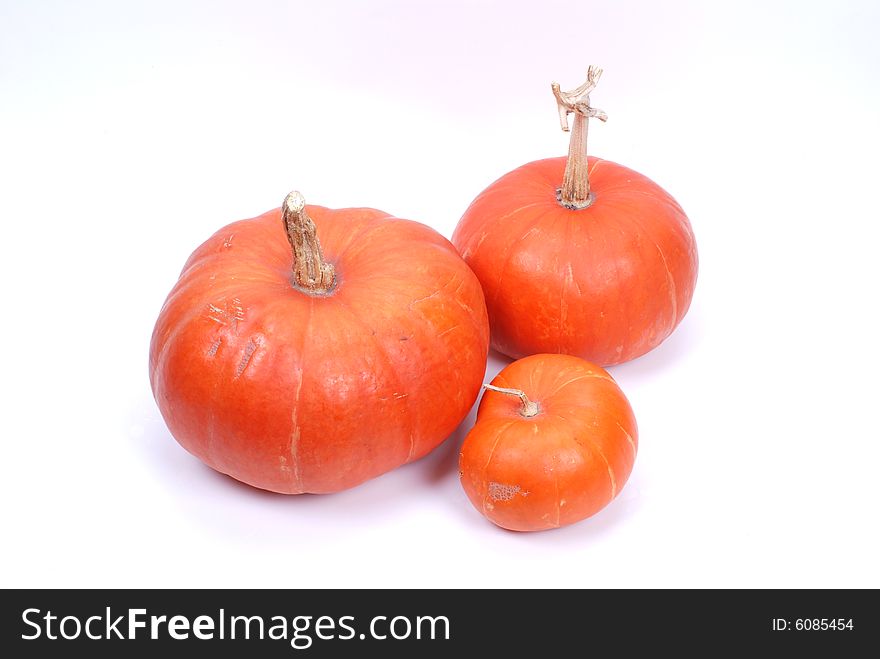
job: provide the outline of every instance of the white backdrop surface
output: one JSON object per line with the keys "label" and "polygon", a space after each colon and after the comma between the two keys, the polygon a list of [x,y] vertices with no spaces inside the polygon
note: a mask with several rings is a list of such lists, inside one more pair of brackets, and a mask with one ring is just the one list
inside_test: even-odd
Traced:
{"label": "white backdrop surface", "polygon": [[[875,2],[348,2],[3,2],[0,6],[0,216],[2,220],[4,477],[0,480],[3,532],[0,586],[501,587],[880,587],[878,379],[878,118],[880,114],[880,6]],[[218,227],[275,208],[292,187],[328,207],[371,206],[430,225],[448,237],[470,200],[499,175],[527,161],[566,153],[548,82],[576,87],[590,62],[606,69],[592,100],[610,119],[590,130],[590,152],[641,171],[669,190],[689,213],[700,249],[700,275],[691,312],[673,336],[653,353],[610,370],[633,404],[640,427],[640,451],[631,480],[614,503],[588,521],[552,532],[518,535],[492,527],[471,507],[457,481],[457,449],[474,416],[428,458],[338,495],[289,497],[252,490],[206,468],[172,440],[151,397],[146,362],[152,324],[187,255]],[[487,381],[507,362],[492,356]]]}

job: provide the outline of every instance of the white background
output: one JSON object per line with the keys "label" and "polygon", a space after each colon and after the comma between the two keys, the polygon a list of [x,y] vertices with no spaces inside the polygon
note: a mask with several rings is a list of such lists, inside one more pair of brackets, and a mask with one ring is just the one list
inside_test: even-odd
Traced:
{"label": "white background", "polygon": [[[878,158],[880,5],[875,2],[433,2],[1,2],[0,7],[0,193],[2,292],[2,586],[218,586],[880,587],[878,379]],[[696,295],[689,315],[669,341],[642,359],[611,369],[635,408],[642,440],[634,474],[618,499],[591,520],[553,532],[517,535],[491,526],[469,505],[455,473],[458,447],[473,418],[428,458],[339,495],[289,497],[256,491],[210,471],[176,444],[163,424],[148,387],[147,352],[153,322],[188,253],[221,225],[275,208],[292,187],[327,206],[369,205],[428,224],[448,237],[469,201],[495,178],[524,162],[567,152],[548,84],[579,85],[589,62],[606,68],[592,101],[611,118],[591,128],[591,152],[646,173],[676,196],[691,217],[702,259]],[[491,358],[487,379],[505,362]]]}

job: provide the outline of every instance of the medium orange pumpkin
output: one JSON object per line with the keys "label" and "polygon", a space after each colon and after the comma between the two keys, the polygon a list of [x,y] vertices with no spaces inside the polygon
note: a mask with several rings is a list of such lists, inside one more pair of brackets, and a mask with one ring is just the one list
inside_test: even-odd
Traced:
{"label": "medium orange pumpkin", "polygon": [[693,295],[698,269],[697,249],[689,220],[677,202],[658,185],[637,172],[609,161],[587,156],[586,143],[588,117],[606,118],[604,113],[589,106],[589,95],[602,71],[591,67],[585,84],[571,92],[561,92],[554,82],[563,129],[568,130],[568,113],[575,113],[569,157],[533,161],[499,178],[474,200],[455,229],[452,241],[483,284],[490,319],[492,347],[514,358],[544,352],[567,353],[606,365],[624,362],[648,352],[668,337],[685,316]]}
{"label": "medium orange pumpkin", "polygon": [[573,356],[541,353],[515,361],[502,370],[487,388],[478,410],[476,423],[464,440],[460,456],[460,476],[465,492],[476,509],[498,526],[515,531],[536,531],[564,526],[591,516],[607,505],[623,488],[632,470],[637,451],[638,435],[636,421],[626,397],[608,373],[594,364]]}
{"label": "medium orange pumpkin", "polygon": [[290,194],[282,208],[222,228],[193,253],[165,303],[154,329],[150,352],[150,376],[154,395],[170,431],[182,446],[213,468],[256,487],[283,493],[332,492],[351,487],[428,453],[446,438],[465,417],[480,391],[488,349],[488,322],[480,284],[448,241],[427,226],[366,208],[334,210],[305,204],[299,192]]}

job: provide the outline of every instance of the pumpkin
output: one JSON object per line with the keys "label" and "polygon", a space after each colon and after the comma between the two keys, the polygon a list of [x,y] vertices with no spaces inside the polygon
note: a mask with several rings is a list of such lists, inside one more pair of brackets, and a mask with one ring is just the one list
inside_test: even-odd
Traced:
{"label": "pumpkin", "polygon": [[600,367],[577,357],[557,354],[540,354],[518,360],[505,367],[487,388],[478,409],[476,423],[464,439],[460,455],[460,474],[462,486],[471,502],[485,517],[498,526],[514,531],[534,531],[561,527],[591,516],[607,505],[623,488],[632,470],[638,447],[637,423],[626,397],[610,375]]}
{"label": "pumpkin", "polygon": [[690,222],[681,207],[667,192],[646,177],[617,163],[587,156],[586,142],[589,117],[605,120],[606,114],[589,106],[589,95],[602,71],[591,66],[586,84],[568,93],[553,84],[563,129],[568,130],[568,113],[575,113],[568,158],[552,158],[528,163],[496,180],[471,203],[454,231],[452,241],[483,284],[490,319],[492,348],[513,358],[544,352],[572,354],[603,365],[619,364],[645,354],[668,337],[684,317],[690,305],[697,277],[698,255]]}
{"label": "pumpkin", "polygon": [[150,351],[150,377],[155,399],[172,434],[182,446],[214,469],[256,487],[283,493],[327,493],[349,488],[428,453],[453,432],[475,402],[484,376],[488,345],[488,322],[480,284],[449,242],[429,227],[369,208],[332,209],[306,204],[299,193],[290,193],[282,208],[222,228],[191,254],[155,325]]}

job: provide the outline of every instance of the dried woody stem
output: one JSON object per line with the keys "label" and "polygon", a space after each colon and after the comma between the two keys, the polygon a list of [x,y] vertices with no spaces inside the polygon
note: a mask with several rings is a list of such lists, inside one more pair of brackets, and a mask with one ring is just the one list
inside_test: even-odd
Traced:
{"label": "dried woody stem", "polygon": [[536,415],[539,410],[537,403],[530,400],[527,396],[524,391],[518,389],[498,387],[490,384],[484,384],[483,386],[485,389],[505,394],[519,397],[523,404],[520,414],[525,417],[531,417]]}
{"label": "dried woody stem", "polygon": [[608,119],[605,112],[591,107],[589,103],[589,94],[595,88],[602,73],[602,69],[591,65],[588,69],[586,82],[575,89],[565,92],[561,91],[559,83],[553,82],[551,87],[556,98],[562,131],[569,132],[568,114],[575,113],[571,135],[568,159],[561,188],[557,189],[557,198],[560,204],[569,209],[577,210],[589,207],[593,201],[588,177],[587,142],[589,118],[596,118],[604,122]]}
{"label": "dried woody stem", "polygon": [[282,206],[282,217],[286,233],[294,255],[292,279],[293,285],[305,292],[314,295],[326,294],[333,288],[335,281],[335,273],[333,265],[324,261],[314,222],[309,216],[305,207],[305,199],[301,193],[294,191],[286,197]]}

